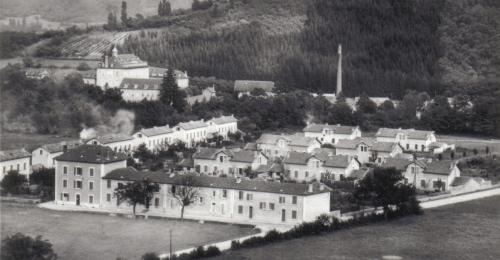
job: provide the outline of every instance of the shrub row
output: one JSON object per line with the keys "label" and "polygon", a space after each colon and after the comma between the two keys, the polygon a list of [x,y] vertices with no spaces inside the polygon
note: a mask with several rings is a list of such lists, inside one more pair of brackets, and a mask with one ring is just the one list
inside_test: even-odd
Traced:
{"label": "shrub row", "polygon": [[221,254],[221,252],[217,246],[210,246],[206,248],[205,250],[203,246],[199,246],[198,248],[194,250],[189,253],[185,253],[178,255],[180,256],[174,255],[173,255],[171,259],[167,258],[169,260],[187,260],[203,258],[209,257],[213,257]]}

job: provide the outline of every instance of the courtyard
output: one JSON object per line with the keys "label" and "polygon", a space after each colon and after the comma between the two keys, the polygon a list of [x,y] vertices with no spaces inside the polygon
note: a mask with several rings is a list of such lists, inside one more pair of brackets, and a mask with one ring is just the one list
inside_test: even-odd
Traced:
{"label": "courtyard", "polygon": [[169,246],[169,230],[172,230],[172,241],[173,251],[184,249],[210,243],[241,237],[256,232],[252,227],[214,223],[207,223],[201,224],[197,222],[166,219],[130,219],[122,217],[116,217],[100,214],[83,213],[49,210],[26,204],[1,203],[1,235],[2,239],[17,232],[32,236],[42,235],[44,239],[49,239],[60,259],[71,259],[76,260],[115,259],[119,257],[131,260],[140,259],[140,256],[147,252],[167,253]]}
{"label": "courtyard", "polygon": [[366,226],[349,229],[324,235],[297,239],[255,248],[230,251],[217,258],[230,260],[249,259],[338,259],[346,260],[371,259],[442,259],[447,260],[464,259],[473,260],[477,259],[488,260],[500,259],[500,195],[488,198],[451,205],[425,211],[425,215],[402,218],[393,222],[373,224]]}

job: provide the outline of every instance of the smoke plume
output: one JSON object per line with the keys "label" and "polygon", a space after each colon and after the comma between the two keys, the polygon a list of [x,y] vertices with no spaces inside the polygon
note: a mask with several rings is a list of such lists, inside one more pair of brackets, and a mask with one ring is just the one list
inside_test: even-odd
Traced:
{"label": "smoke plume", "polygon": [[97,106],[92,109],[92,114],[96,121],[96,125],[92,127],[87,126],[83,125],[83,129],[80,133],[80,139],[86,140],[100,136],[112,134],[124,134],[128,135],[132,134],[134,129],[135,113],[127,110],[122,109],[118,110],[115,114],[111,116],[103,109],[99,106]]}

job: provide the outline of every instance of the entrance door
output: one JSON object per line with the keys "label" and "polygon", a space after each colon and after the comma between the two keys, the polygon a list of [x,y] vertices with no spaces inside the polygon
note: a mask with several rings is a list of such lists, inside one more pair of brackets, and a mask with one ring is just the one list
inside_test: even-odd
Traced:
{"label": "entrance door", "polygon": [[80,206],[80,194],[76,194],[76,205],[79,206]]}
{"label": "entrance door", "polygon": [[286,210],[284,209],[282,209],[282,222],[285,222],[286,220]]}
{"label": "entrance door", "polygon": [[253,216],[253,207],[251,206],[249,206],[249,218],[252,218]]}

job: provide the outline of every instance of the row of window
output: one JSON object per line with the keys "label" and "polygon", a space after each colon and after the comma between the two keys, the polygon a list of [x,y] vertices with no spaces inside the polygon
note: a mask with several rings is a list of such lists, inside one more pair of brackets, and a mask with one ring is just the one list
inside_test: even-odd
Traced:
{"label": "row of window", "polygon": [[[240,214],[240,215],[245,213],[244,210],[244,206],[242,205],[238,205],[238,214]],[[249,205],[248,210],[249,218],[253,218],[253,207]],[[291,218],[293,219],[297,219],[297,211],[295,210],[291,210]],[[282,209],[282,220],[283,222],[286,221],[286,210],[284,209]],[[265,210],[266,210],[265,206],[266,205],[261,203],[260,208],[260,209]],[[270,203],[270,209],[274,211],[274,204],[272,203]],[[271,208],[271,204],[272,205],[272,209]],[[264,205],[264,209],[263,207]]]}
{"label": "row of window", "polygon": [[[83,189],[83,181],[81,180],[74,180],[73,183],[73,188],[78,189]],[[94,181],[89,181],[88,184],[88,188],[89,190],[93,190],[94,188]],[[64,179],[62,180],[63,188],[67,188],[68,186],[68,180],[66,179]]]}
{"label": "row of window", "polygon": [[[10,167],[4,166],[2,168],[2,172],[3,174],[7,174],[9,170],[10,171],[16,170],[19,171],[21,170],[21,164],[17,163],[19,164],[13,165],[8,166]],[[22,169],[25,170],[27,169],[27,163],[23,163],[22,165]],[[13,167],[16,166],[15,168]]]}
{"label": "row of window", "polygon": [[[63,201],[70,201],[70,197],[69,193],[61,193],[60,196],[60,200]],[[76,205],[80,205],[81,201],[81,196],[80,194],[76,194],[75,197],[75,201]],[[94,195],[88,195],[88,200],[86,201],[90,204],[93,204],[94,202]]]}
{"label": "row of window", "polygon": [[[76,176],[83,176],[83,168],[81,167],[73,167],[73,175]],[[90,177],[94,177],[95,169],[91,167],[88,172],[89,176]],[[63,174],[66,175],[67,175],[69,171],[67,166],[63,166]]]}

